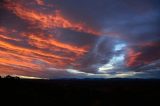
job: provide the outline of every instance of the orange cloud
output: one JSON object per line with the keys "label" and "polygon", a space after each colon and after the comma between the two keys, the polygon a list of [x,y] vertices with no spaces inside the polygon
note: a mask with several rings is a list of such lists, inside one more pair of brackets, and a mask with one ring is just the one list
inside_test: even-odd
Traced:
{"label": "orange cloud", "polygon": [[62,57],[54,54],[39,50],[33,49],[23,48],[19,46],[14,45],[10,43],[2,41],[0,41],[0,47],[3,48],[10,50],[15,51],[20,54],[24,54],[39,55],[49,57],[55,58],[58,59],[71,60],[70,58],[66,57]]}
{"label": "orange cloud", "polygon": [[8,75],[14,75],[16,72],[16,74],[25,75],[26,74],[24,70],[22,69],[18,69],[14,67],[8,65],[4,65],[0,64],[0,73],[2,76],[5,75],[3,76]]}
{"label": "orange cloud", "polygon": [[[36,69],[39,67],[39,69],[42,68],[38,66],[41,64],[36,65],[33,63],[32,62],[32,61],[37,60],[43,61],[49,66],[53,66],[58,68],[61,67],[65,67],[70,64],[73,64],[75,61],[86,53],[87,53],[88,46],[82,47],[78,47],[74,45],[67,44],[60,42],[53,38],[45,38],[43,34],[42,35],[28,34],[19,34],[29,39],[28,41],[29,45],[31,43],[33,47],[37,47],[37,49],[22,47],[11,43],[7,41],[2,41],[4,40],[0,39],[0,50],[2,47],[3,51],[0,52],[0,54],[2,57],[0,61],[2,62],[0,63],[11,64],[9,65],[13,64],[20,67],[21,65],[25,67],[25,66],[29,68],[28,66],[30,66],[30,68]],[[11,40],[15,40],[13,39],[11,39],[3,35],[4,36],[0,36],[1,37],[6,38]],[[54,52],[48,51],[46,51],[46,49],[48,50],[52,50]],[[61,54],[53,53],[55,52],[59,52]],[[22,42],[24,41],[19,41]],[[75,54],[72,54],[73,53]],[[10,60],[11,59],[13,60]],[[75,65],[76,67],[76,64]]]}
{"label": "orange cloud", "polygon": [[43,73],[41,71],[35,70],[26,69],[21,67],[15,67],[7,65],[4,65],[0,64],[0,72],[1,76],[11,75],[15,76],[14,75],[18,76],[17,75],[32,76],[36,76],[34,77],[38,76],[37,77],[41,74],[39,73]]}
{"label": "orange cloud", "polygon": [[[99,35],[99,32],[94,31],[93,29],[84,24],[80,23],[73,22],[65,17],[64,17],[60,11],[58,11],[52,14],[48,14],[40,13],[34,10],[27,8],[18,2],[16,3],[9,0],[8,1],[8,3],[4,6],[22,19],[28,21],[26,22],[30,23],[31,27],[35,27],[42,31],[36,32],[24,31],[17,29],[11,29],[4,27],[0,26],[0,56],[1,54],[0,61],[0,74],[4,73],[9,74],[13,74],[15,73],[21,75],[27,75],[30,73],[37,73],[40,71],[44,71],[46,67],[49,68],[49,67],[53,68],[67,68],[71,66],[76,67],[80,65],[76,62],[87,53],[90,47],[89,45],[81,46],[75,46],[77,45],[61,42],[55,38],[51,35],[47,35],[47,33],[43,32],[45,29],[52,28],[52,29],[59,28],[63,28],[86,33],[97,35]],[[43,5],[38,0],[37,3],[39,2],[39,5]],[[13,35],[12,34],[18,34],[16,35],[11,36]],[[6,71],[1,71],[1,70],[5,70]]]}
{"label": "orange cloud", "polygon": [[61,10],[59,10],[52,14],[48,14],[40,13],[34,10],[29,9],[22,5],[16,2],[17,3],[11,2],[9,2],[9,3],[5,5],[7,9],[11,10],[14,13],[21,18],[25,20],[29,21],[33,24],[39,24],[39,28],[44,28],[42,29],[49,28],[64,28],[74,30],[79,32],[83,32],[96,35],[100,35],[100,32],[94,30],[86,25],[82,23],[79,23],[73,22],[65,17],[64,16],[60,11]]}
{"label": "orange cloud", "polygon": [[39,44],[36,44],[38,48],[39,47],[46,48],[48,46],[49,47],[53,46],[51,47],[55,46],[59,48],[69,50],[71,52],[73,52],[79,54],[83,54],[87,52],[86,47],[87,49],[87,46],[83,47],[77,47],[77,46],[64,43],[58,41],[54,38],[53,37],[51,38],[45,38],[42,36],[35,35],[33,34],[30,34],[25,36],[28,36],[32,43],[38,42],[37,43]]}
{"label": "orange cloud", "polygon": [[20,41],[20,39],[10,37],[0,34],[0,38],[3,39],[9,40]]}
{"label": "orange cloud", "polygon": [[[0,37],[2,41],[2,39],[9,40],[20,41],[20,39],[9,36],[9,34],[13,32],[15,30],[9,30],[4,27],[1,27],[0,25]],[[7,37],[7,35],[8,35],[8,36]]]}

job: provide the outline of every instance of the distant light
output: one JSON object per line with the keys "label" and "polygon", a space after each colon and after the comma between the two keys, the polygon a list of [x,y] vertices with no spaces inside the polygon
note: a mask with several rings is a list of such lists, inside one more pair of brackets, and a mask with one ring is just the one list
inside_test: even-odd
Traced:
{"label": "distant light", "polygon": [[122,43],[123,44],[119,44],[115,45],[114,51],[118,51],[124,49],[122,48],[126,47],[126,44]]}

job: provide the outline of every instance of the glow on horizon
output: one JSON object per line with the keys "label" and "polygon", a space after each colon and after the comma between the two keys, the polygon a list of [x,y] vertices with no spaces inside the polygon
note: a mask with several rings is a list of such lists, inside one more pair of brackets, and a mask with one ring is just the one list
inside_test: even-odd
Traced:
{"label": "glow on horizon", "polygon": [[16,78],[16,76],[22,79],[46,79],[48,78],[43,78],[30,76],[17,75],[12,75],[15,76]]}

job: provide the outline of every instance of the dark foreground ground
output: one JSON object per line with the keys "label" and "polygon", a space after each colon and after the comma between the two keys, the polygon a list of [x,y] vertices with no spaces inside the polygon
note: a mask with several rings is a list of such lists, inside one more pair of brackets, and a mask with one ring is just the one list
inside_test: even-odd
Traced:
{"label": "dark foreground ground", "polygon": [[5,106],[8,104],[12,104],[18,106],[22,106],[26,105],[30,106],[35,105],[35,106],[39,105],[46,106],[61,106],[59,105],[68,106],[72,105],[77,106],[147,106],[160,106],[160,80],[151,80],[125,79],[110,79],[106,80],[102,79],[96,80],[98,79],[91,79],[77,80],[73,79],[67,80],[36,80],[16,79],[0,79],[0,104],[6,103],[5,104],[0,106]]}

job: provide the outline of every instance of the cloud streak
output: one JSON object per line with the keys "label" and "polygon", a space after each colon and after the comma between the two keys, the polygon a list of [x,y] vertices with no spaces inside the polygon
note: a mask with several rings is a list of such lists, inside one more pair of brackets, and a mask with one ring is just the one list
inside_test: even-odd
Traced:
{"label": "cloud streak", "polygon": [[[142,1],[137,0],[128,2],[127,0],[103,0],[99,1],[95,0],[83,0],[79,1],[71,0],[31,0],[27,1],[23,0],[3,0],[0,4],[0,74],[5,76],[5,74],[46,78],[100,78],[131,77],[135,78],[138,77],[142,78],[154,76],[158,76],[154,74],[160,71],[149,71],[150,67],[146,67],[149,65],[160,59],[160,46],[159,17],[160,17],[159,13],[160,9],[158,4],[160,4],[159,0],[140,0]],[[159,70],[159,68],[155,70]]]}

